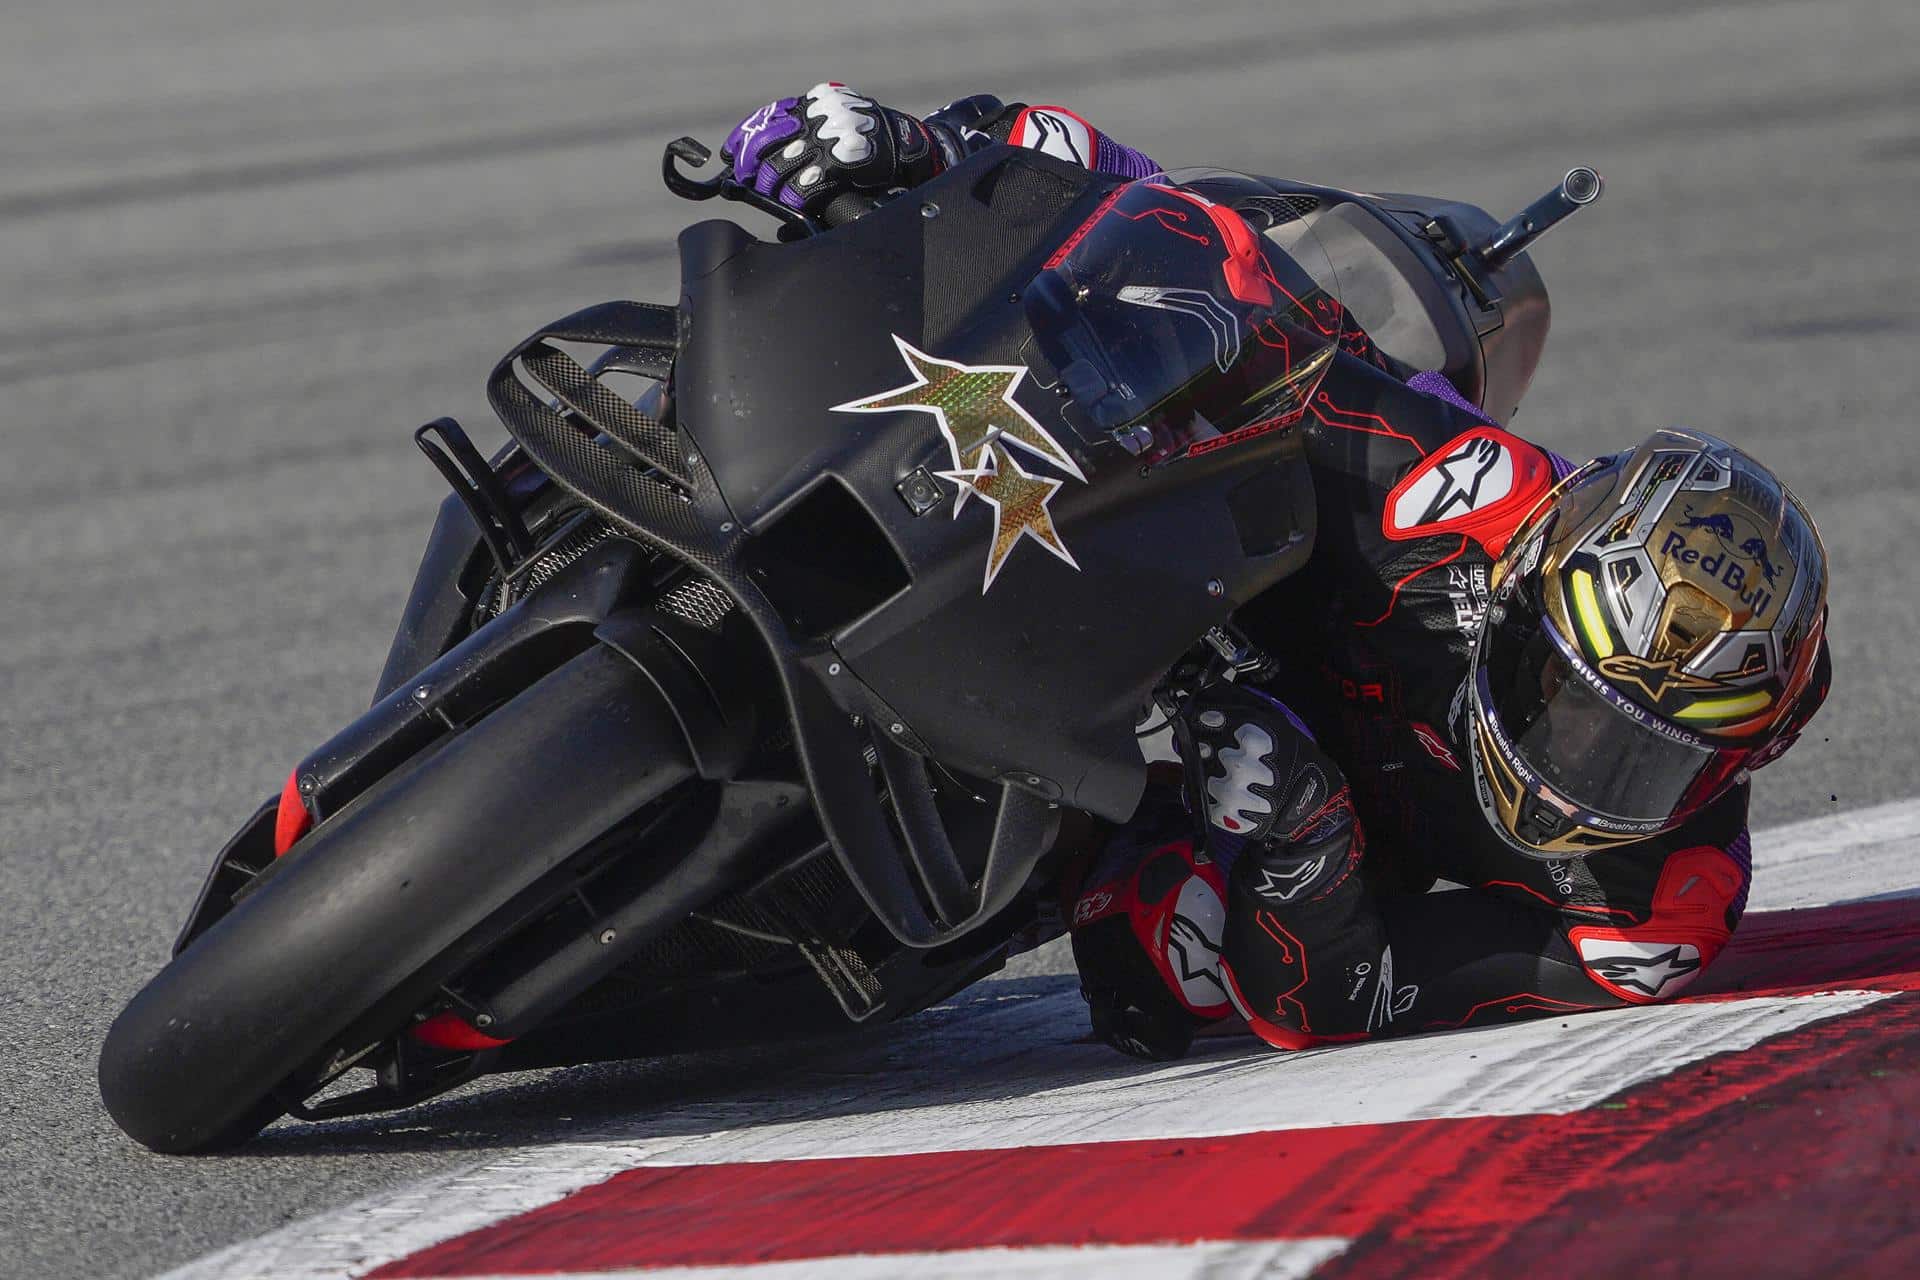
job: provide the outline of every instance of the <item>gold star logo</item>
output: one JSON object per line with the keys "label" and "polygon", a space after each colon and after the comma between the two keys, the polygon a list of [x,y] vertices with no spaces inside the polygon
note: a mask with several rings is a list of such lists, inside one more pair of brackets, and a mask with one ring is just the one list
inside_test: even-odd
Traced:
{"label": "gold star logo", "polygon": [[981,466],[972,470],[943,471],[936,474],[961,486],[955,512],[969,493],[976,494],[993,507],[995,523],[982,589],[983,595],[990,588],[1005,561],[1022,538],[1030,538],[1071,567],[1080,568],[1053,525],[1048,503],[1065,482],[1029,473],[1021,467],[1011,451],[995,439],[982,454]]}
{"label": "gold star logo", "polygon": [[989,589],[1013,548],[1029,537],[1075,569],[1079,568],[1054,527],[1048,504],[1064,482],[1026,471],[1016,459],[1015,447],[1085,483],[1085,476],[1068,453],[1013,396],[1028,371],[1025,366],[970,366],[926,354],[895,334],[894,342],[915,380],[905,385],[832,407],[835,412],[873,413],[912,410],[931,414],[948,446],[952,467],[937,474],[959,486],[952,515],[956,518],[974,493],[993,506],[996,525],[982,589]]}

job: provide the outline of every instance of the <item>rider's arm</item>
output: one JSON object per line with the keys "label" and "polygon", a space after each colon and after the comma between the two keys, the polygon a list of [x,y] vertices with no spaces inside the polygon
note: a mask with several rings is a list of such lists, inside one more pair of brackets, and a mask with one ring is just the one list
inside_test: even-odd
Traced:
{"label": "rider's arm", "polygon": [[[1381,895],[1358,873],[1367,848],[1335,765],[1323,756],[1305,756],[1334,790],[1319,821],[1241,854],[1229,878],[1222,965],[1235,1004],[1259,1036],[1280,1047],[1412,1033],[1672,999],[1719,955],[1744,909],[1750,875],[1744,787],[1685,831],[1559,868],[1583,887],[1569,897],[1543,865],[1511,855],[1509,867],[1481,865],[1468,888],[1427,894]],[[1435,830],[1435,862],[1447,867],[1447,830]],[[1484,842],[1485,832],[1451,833],[1463,841]]]}
{"label": "rider's arm", "polygon": [[1006,104],[988,94],[961,99],[928,115],[927,124],[950,129],[973,150],[991,140],[1027,148],[1078,164],[1092,171],[1129,179],[1149,178],[1161,172],[1160,166],[1140,151],[1117,142],[1076,113],[1059,105]]}
{"label": "rider's arm", "polygon": [[1141,179],[1160,171],[1143,153],[1117,143],[1065,107],[1006,104],[988,94],[964,98],[921,118],[881,105],[838,82],[822,82],[801,95],[766,103],[732,129],[721,151],[735,180],[800,212],[817,216],[848,194],[870,200],[925,181],[979,148],[1000,141],[1031,148],[1112,176]]}

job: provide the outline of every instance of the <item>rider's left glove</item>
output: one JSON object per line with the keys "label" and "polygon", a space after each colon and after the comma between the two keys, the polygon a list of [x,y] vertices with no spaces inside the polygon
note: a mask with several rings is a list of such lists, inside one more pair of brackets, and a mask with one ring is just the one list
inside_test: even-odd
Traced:
{"label": "rider's left glove", "polygon": [[933,177],[955,158],[956,140],[941,136],[943,131],[901,111],[882,106],[841,84],[825,81],[798,98],[782,98],[757,109],[731,131],[721,151],[736,181],[803,214],[818,215],[849,192],[870,201]]}

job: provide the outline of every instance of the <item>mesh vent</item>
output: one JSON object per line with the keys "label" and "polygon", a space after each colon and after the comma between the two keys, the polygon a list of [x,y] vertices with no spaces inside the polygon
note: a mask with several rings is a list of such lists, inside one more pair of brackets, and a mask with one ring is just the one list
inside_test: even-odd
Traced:
{"label": "mesh vent", "polygon": [[1235,204],[1235,209],[1251,221],[1269,227],[1296,220],[1317,210],[1321,202],[1317,197],[1302,195],[1245,197]]}
{"label": "mesh vent", "polygon": [[545,549],[536,553],[531,565],[511,581],[504,581],[496,574],[491,577],[479,597],[474,623],[476,627],[496,617],[517,599],[531,593],[562,570],[617,533],[610,523],[598,515],[588,515],[573,524]]}
{"label": "mesh vent", "polygon": [[733,599],[707,578],[690,578],[675,586],[660,598],[658,606],[662,611],[710,631],[717,631],[724,619],[734,606]]}

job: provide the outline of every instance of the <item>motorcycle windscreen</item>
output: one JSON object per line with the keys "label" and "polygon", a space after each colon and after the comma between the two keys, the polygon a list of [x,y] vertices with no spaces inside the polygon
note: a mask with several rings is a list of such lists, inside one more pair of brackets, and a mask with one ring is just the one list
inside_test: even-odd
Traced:
{"label": "motorcycle windscreen", "polygon": [[1026,315],[1039,351],[1070,401],[1066,419],[1089,444],[1117,442],[1153,467],[1290,425],[1301,418],[1337,349],[1339,309],[1301,267],[1227,207],[1171,186],[1138,181],[1118,190],[1046,264],[1025,290]]}

